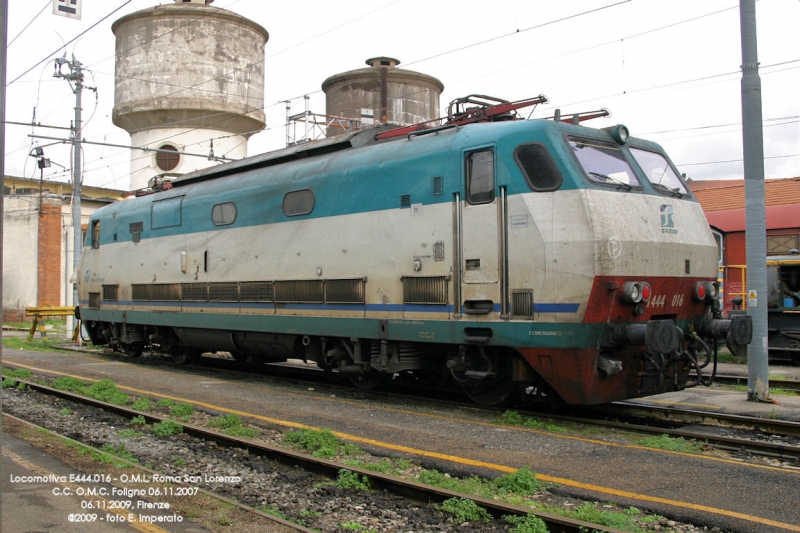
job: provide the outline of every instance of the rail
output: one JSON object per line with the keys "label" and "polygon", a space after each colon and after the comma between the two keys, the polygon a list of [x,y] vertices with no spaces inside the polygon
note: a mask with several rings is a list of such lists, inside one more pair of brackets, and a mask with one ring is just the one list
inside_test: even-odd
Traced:
{"label": "rail", "polygon": [[[27,337],[27,342],[31,342],[38,327],[38,329],[44,342],[48,340],[44,321],[45,317],[62,317],[73,316],[75,312],[75,307],[71,306],[42,306],[40,307],[26,307],[26,316],[33,317],[33,321]],[[72,340],[77,342],[80,325],[80,321],[76,321],[76,326],[73,332]]]}

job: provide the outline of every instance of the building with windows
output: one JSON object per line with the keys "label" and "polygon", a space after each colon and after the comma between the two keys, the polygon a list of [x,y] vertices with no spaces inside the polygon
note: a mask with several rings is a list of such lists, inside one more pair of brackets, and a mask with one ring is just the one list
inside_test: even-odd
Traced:
{"label": "building with windows", "polygon": [[[72,275],[73,257],[73,244],[71,210],[72,185],[68,183],[5,176],[4,180],[3,259],[3,321],[23,321],[25,308],[31,306],[52,306],[67,305],[72,292],[72,286],[69,281]],[[91,213],[100,207],[123,198],[124,191],[100,188],[82,187],[81,204],[83,232],[85,232]]]}

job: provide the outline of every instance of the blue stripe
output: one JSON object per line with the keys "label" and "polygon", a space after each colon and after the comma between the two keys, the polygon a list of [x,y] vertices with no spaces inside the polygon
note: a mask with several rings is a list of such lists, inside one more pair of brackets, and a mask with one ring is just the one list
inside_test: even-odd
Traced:
{"label": "blue stripe", "polygon": [[[303,311],[358,311],[381,312],[447,313],[452,314],[455,306],[447,304],[342,304],[294,303],[279,303],[280,309]],[[209,310],[220,309],[276,310],[276,303],[241,302],[183,302],[177,301],[169,302],[155,301],[149,302],[120,300],[106,303],[110,305],[128,307],[135,309],[159,307],[179,307],[186,310],[199,309],[205,309]],[[541,303],[534,305],[534,313],[558,313],[573,314],[578,312],[580,303]],[[94,310],[97,308],[89,308],[88,300],[81,300],[81,308]],[[499,314],[501,310],[500,304],[495,304],[492,311]],[[100,310],[106,309],[111,310],[107,307],[101,307]]]}

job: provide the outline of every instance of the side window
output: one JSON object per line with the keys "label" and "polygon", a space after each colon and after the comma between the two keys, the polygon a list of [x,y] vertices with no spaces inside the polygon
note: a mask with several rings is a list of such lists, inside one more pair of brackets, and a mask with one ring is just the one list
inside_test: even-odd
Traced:
{"label": "side window", "polygon": [[237,212],[236,205],[232,202],[215,205],[212,210],[212,221],[215,226],[223,226],[232,224],[236,221]]}
{"label": "side window", "polygon": [[309,189],[302,189],[304,190],[292,191],[286,194],[283,201],[283,209],[284,213],[287,217],[305,215],[310,213],[313,211],[315,203],[315,198],[313,192]]}
{"label": "side window", "polygon": [[151,218],[151,229],[160,229],[172,227],[181,226],[182,222],[182,204],[183,196],[154,201],[152,205]]}
{"label": "side window", "polygon": [[98,249],[100,245],[100,220],[93,220],[91,223],[91,247],[94,249]]}
{"label": "side window", "polygon": [[466,167],[467,175],[467,199],[470,204],[483,204],[492,202],[494,198],[494,188],[495,184],[494,169],[494,155],[491,149],[473,152],[468,154]]}
{"label": "side window", "polygon": [[535,191],[552,191],[557,189],[561,186],[562,180],[562,175],[544,146],[540,144],[526,144],[518,147],[515,152],[515,158],[519,166],[522,171],[530,188]]}

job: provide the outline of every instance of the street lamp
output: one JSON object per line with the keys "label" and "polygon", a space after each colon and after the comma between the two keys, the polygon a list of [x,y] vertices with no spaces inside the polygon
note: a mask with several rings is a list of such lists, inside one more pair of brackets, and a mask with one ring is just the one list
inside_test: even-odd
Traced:
{"label": "street lamp", "polygon": [[[45,168],[50,168],[52,163],[50,159],[44,157],[44,152],[42,147],[35,147],[28,156],[37,157],[37,165],[40,170],[40,182],[39,205],[39,213],[41,216],[42,212],[43,186],[43,173]],[[54,163],[62,168],[66,168],[56,162]]]}

